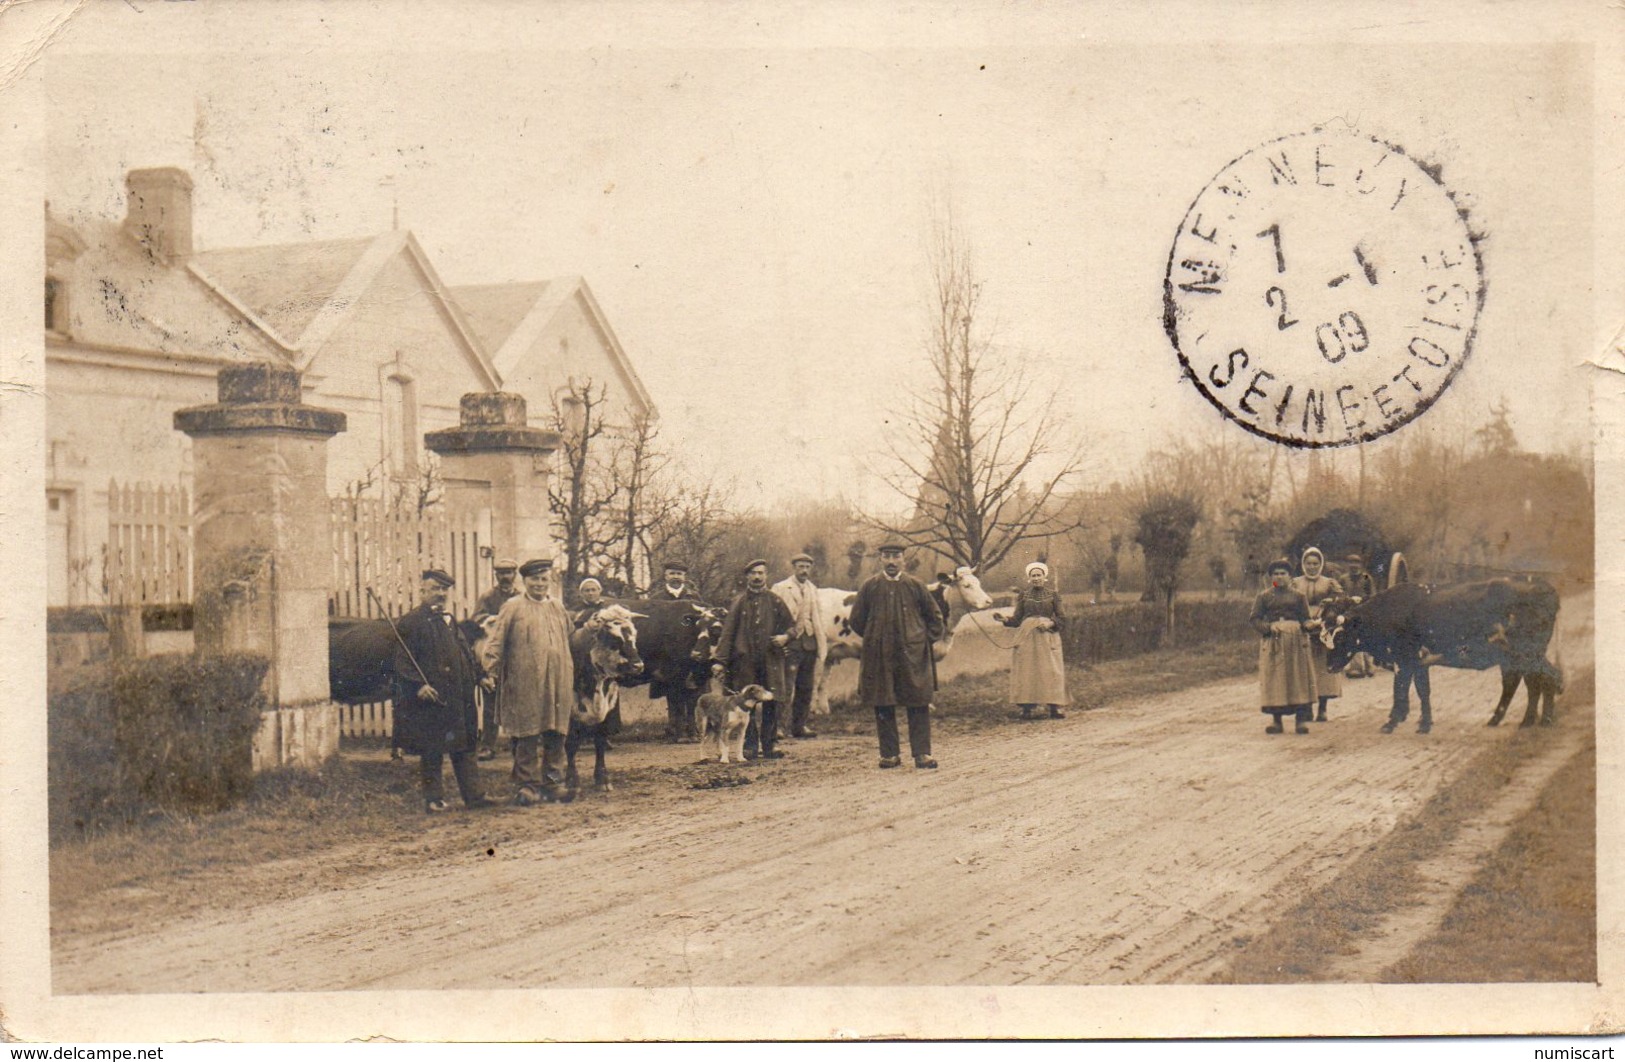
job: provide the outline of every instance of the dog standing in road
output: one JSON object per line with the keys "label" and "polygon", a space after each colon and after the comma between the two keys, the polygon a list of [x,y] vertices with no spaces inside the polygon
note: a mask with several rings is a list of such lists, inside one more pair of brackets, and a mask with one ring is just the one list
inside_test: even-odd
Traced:
{"label": "dog standing in road", "polygon": [[743,761],[743,744],[747,726],[754,718],[760,726],[760,708],[763,703],[774,699],[773,693],[760,685],[750,684],[736,693],[729,694],[723,689],[719,667],[714,669],[709,691],[701,696],[696,706],[702,761],[710,760],[705,748],[708,738],[715,739],[717,763],[730,763],[729,752],[731,747],[734,761]]}

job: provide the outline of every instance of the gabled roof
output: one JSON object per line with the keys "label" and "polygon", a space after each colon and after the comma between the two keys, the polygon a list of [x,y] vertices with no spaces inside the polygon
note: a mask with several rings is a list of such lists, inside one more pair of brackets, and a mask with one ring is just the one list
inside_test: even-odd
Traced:
{"label": "gabled roof", "polygon": [[453,297],[465,308],[469,321],[492,354],[496,370],[505,377],[511,377],[542,334],[569,302],[577,302],[599,335],[626,393],[648,413],[655,413],[655,405],[583,277],[567,276],[541,282],[462,286],[451,289]]}
{"label": "gabled roof", "polygon": [[295,345],[355,266],[375,238],[350,239],[211,250],[194,254],[192,264]]}
{"label": "gabled roof", "polygon": [[437,305],[463,349],[466,358],[488,388],[498,389],[502,378],[411,232],[395,231],[368,238],[207,251],[193,256],[193,270],[236,300],[297,349],[296,367],[308,369],[329,337],[346,320],[389,263],[403,253],[422,279],[426,292]]}

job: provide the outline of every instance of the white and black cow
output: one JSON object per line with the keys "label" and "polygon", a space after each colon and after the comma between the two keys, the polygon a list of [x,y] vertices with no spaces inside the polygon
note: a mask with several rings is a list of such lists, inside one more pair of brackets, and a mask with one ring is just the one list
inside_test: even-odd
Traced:
{"label": "white and black cow", "polygon": [[1557,592],[1549,583],[1537,578],[1487,580],[1445,588],[1403,583],[1357,603],[1350,598],[1328,599],[1322,606],[1322,639],[1328,650],[1328,667],[1340,671],[1356,653],[1368,653],[1380,664],[1395,668],[1393,706],[1382,731],[1390,733],[1409,715],[1409,686],[1415,685],[1422,710],[1418,733],[1428,733],[1432,726],[1429,667],[1434,665],[1481,670],[1500,666],[1502,673],[1502,695],[1488,725],[1499,725],[1520,682],[1527,684],[1529,700],[1522,726],[1555,723],[1554,698],[1562,690],[1561,670],[1546,657],[1560,607]]}
{"label": "white and black cow", "polygon": [[[855,659],[861,655],[862,638],[852,630],[849,620],[857,592],[836,588],[820,588],[819,601],[826,634],[826,651],[817,671],[812,706],[813,712],[828,713],[827,679],[834,666],[844,660]],[[939,662],[945,658],[954,640],[956,623],[966,614],[991,608],[994,603],[981,584],[971,566],[960,566],[951,573],[940,573],[927,586],[945,618],[944,636],[933,644],[933,657]]]}
{"label": "white and black cow", "polygon": [[637,645],[638,635],[634,621],[644,617],[619,604],[610,604],[601,608],[571,635],[571,651],[574,668],[576,705],[572,715],[566,742],[568,788],[573,791],[579,787],[575,758],[583,741],[592,739],[595,755],[594,786],[605,793],[612,790],[606,760],[609,736],[621,727],[619,704],[621,686],[644,670]]}

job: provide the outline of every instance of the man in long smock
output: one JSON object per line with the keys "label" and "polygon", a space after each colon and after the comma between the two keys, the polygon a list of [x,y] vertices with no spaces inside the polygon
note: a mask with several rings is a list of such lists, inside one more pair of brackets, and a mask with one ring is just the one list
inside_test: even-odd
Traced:
{"label": "man in long smock", "polygon": [[744,754],[747,759],[755,758],[759,741],[761,759],[783,759],[784,753],[776,748],[778,703],[785,693],[785,650],[794,621],[789,608],[778,595],[767,589],[767,561],[754,559],[745,566],[746,588],[731,602],[714,658],[728,669],[728,685],[736,691],[752,684],[764,686],[774,697],[761,705],[760,728],[753,718],[747,729],[744,741]]}
{"label": "man in long smock", "polygon": [[849,618],[850,628],[862,638],[858,699],[875,711],[882,769],[901,765],[896,710],[899,705],[907,709],[910,747],[917,768],[937,768],[937,762],[931,755],[929,707],[937,683],[931,645],[945,633],[944,619],[925,585],[902,571],[904,546],[888,542],[879,549],[882,570],[861,585]]}
{"label": "man in long smock", "polygon": [[568,802],[574,796],[565,789],[565,741],[574,704],[574,673],[570,648],[570,617],[550,593],[552,561],[539,559],[525,562],[519,569],[526,590],[503,605],[485,642],[485,668],[501,687],[503,729],[514,739],[512,776],[519,787],[514,803],[526,807],[541,802]]}

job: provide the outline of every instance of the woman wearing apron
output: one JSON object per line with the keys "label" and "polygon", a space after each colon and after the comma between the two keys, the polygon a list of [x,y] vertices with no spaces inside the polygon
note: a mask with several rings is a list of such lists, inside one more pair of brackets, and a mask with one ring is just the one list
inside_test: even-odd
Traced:
{"label": "woman wearing apron", "polygon": [[1011,679],[1011,700],[1022,708],[1022,719],[1030,719],[1038,705],[1047,705],[1050,718],[1065,718],[1064,705],[1071,703],[1066,689],[1060,631],[1064,622],[1059,595],[1046,586],[1048,568],[1043,562],[1032,562],[1025,570],[1029,585],[1017,599],[1015,611],[1009,618],[995,612],[993,619],[1018,630],[1012,656]]}
{"label": "woman wearing apron", "polygon": [[[1324,574],[1324,556],[1318,548],[1310,547],[1302,554],[1301,563],[1302,575],[1292,580],[1292,588],[1305,596],[1311,620],[1318,622],[1321,618],[1322,604],[1327,598],[1339,595],[1343,592],[1337,581]],[[1327,669],[1327,649],[1317,636],[1311,636],[1310,645],[1318,698],[1318,707],[1314,722],[1325,722],[1328,701],[1341,695],[1341,674]]]}
{"label": "woman wearing apron", "polygon": [[1305,626],[1309,621],[1308,605],[1305,597],[1291,587],[1291,564],[1282,558],[1268,567],[1269,588],[1258,595],[1250,617],[1251,625],[1260,633],[1259,670],[1261,711],[1272,716],[1274,722],[1265,728],[1268,734],[1283,733],[1283,716],[1290,714],[1295,717],[1295,732],[1301,734],[1309,733],[1310,707],[1316,697],[1312,658]]}

